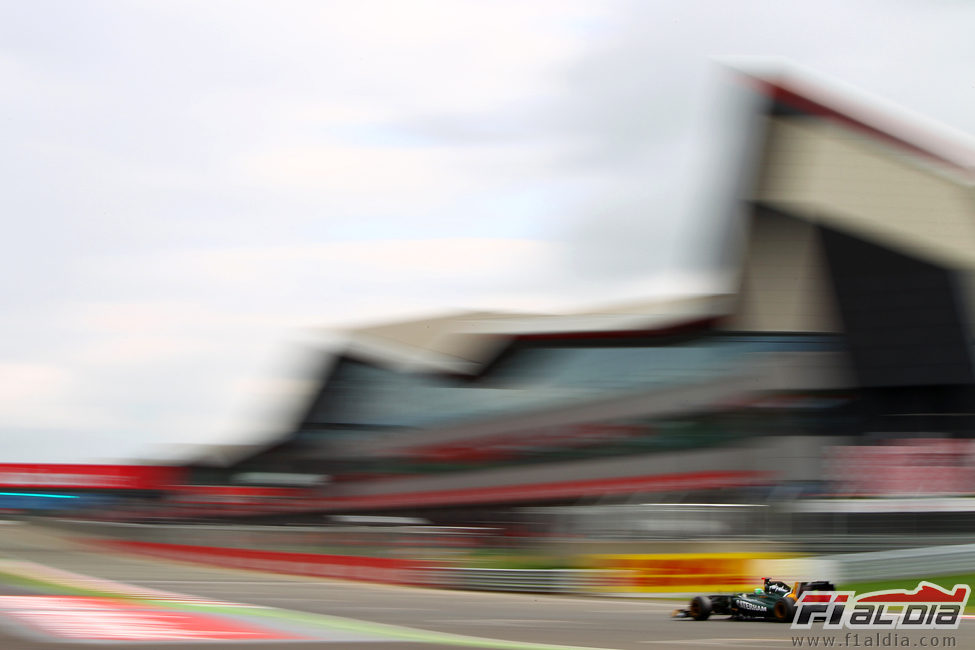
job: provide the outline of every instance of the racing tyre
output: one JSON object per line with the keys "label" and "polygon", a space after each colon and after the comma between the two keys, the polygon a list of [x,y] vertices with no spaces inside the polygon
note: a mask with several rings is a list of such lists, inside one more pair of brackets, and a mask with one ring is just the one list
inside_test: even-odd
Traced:
{"label": "racing tyre", "polygon": [[772,614],[774,619],[778,622],[785,623],[791,623],[795,616],[795,601],[790,597],[784,597],[775,603]]}
{"label": "racing tyre", "polygon": [[696,620],[700,621],[707,620],[711,614],[712,610],[712,604],[710,599],[706,596],[697,596],[692,600],[688,609],[691,617]]}

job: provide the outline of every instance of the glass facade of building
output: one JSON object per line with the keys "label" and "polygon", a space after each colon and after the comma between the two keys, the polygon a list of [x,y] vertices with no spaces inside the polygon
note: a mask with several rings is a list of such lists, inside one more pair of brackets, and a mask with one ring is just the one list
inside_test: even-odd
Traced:
{"label": "glass facade of building", "polygon": [[[719,382],[771,354],[793,352],[836,352],[843,343],[837,336],[737,334],[711,332],[691,337],[638,340],[532,340],[517,342],[479,376],[469,378],[402,372],[350,359],[341,360],[298,432],[295,442],[307,449],[328,442],[374,439],[394,440],[396,436],[447,427],[457,429],[503,416],[517,421],[519,415],[552,412],[609,399],[652,394],[659,390]],[[342,459],[317,458],[318,467],[341,480],[437,473],[715,447],[766,435],[839,433],[852,429],[851,396],[839,392],[766,394],[748,403],[719,403],[664,415],[651,413],[620,418],[579,418],[567,425],[532,427],[514,425],[506,431],[454,442],[416,446],[396,454],[378,454]]]}
{"label": "glass facade of building", "polygon": [[841,345],[837,337],[815,336],[771,336],[715,335],[666,345],[624,344],[610,345],[539,342],[517,349],[482,376],[474,379],[406,373],[350,360],[341,364],[324,394],[306,419],[306,432],[340,431],[345,428],[381,434],[405,428],[413,429],[449,425],[497,415],[548,409],[603,397],[699,383],[736,372],[757,356],[765,353],[795,351],[834,351]]}

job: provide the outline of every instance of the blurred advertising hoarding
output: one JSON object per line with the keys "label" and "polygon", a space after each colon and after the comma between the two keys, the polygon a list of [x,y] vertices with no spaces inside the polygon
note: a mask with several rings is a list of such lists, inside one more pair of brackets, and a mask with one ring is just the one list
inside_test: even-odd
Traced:
{"label": "blurred advertising hoarding", "polygon": [[182,468],[167,466],[55,464],[0,464],[0,488],[89,489],[140,490],[165,490],[182,481],[185,473]]}
{"label": "blurred advertising hoarding", "polygon": [[755,584],[760,584],[762,575],[806,575],[809,571],[802,559],[791,554],[768,552],[713,552],[707,553],[621,554],[592,555],[585,558],[587,566],[608,571],[607,575],[614,576],[599,588],[600,592],[633,595],[640,594],[696,593],[707,592],[734,591],[753,588]]}

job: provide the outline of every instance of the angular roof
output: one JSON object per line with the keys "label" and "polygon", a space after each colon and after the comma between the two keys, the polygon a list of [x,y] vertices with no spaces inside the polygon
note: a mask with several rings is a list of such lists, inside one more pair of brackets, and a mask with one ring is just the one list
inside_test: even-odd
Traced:
{"label": "angular roof", "polygon": [[968,165],[975,160],[975,143],[969,135],[957,134],[949,138],[946,130],[897,114],[896,109],[882,111],[824,84],[793,76],[771,78],[749,77],[751,84],[771,99],[764,126],[764,146],[758,164],[757,184],[746,199],[816,224],[820,224],[938,264],[959,268],[975,268],[975,175]]}
{"label": "angular roof", "polygon": [[760,71],[754,68],[738,67],[734,69],[745,84],[773,100],[776,113],[813,116],[826,119],[900,148],[905,151],[959,172],[971,179],[975,178],[975,135],[949,127],[882,98],[868,94],[859,89],[803,71],[795,65],[771,71]]}
{"label": "angular roof", "polygon": [[627,302],[556,314],[536,314],[489,312],[458,312],[361,327],[347,331],[345,355],[406,371],[425,371],[455,373],[474,373],[504,348],[512,339],[541,338],[613,337],[658,332],[718,318],[730,310],[730,295],[719,294]]}
{"label": "angular roof", "polygon": [[483,330],[481,324],[512,315],[490,312],[464,311],[361,327],[346,331],[347,354],[396,367],[402,370],[427,370],[454,373],[470,373],[494,353],[503,342]]}
{"label": "angular roof", "polygon": [[746,84],[766,100],[754,133],[749,134],[756,146],[751,183],[742,197],[751,210],[746,250],[741,265],[742,282],[738,306],[726,325],[735,330],[838,332],[842,330],[822,241],[822,231],[841,233],[929,264],[970,274],[975,270],[975,178],[969,165],[975,160],[975,140],[969,135],[955,133],[877,101],[800,74],[744,75]]}

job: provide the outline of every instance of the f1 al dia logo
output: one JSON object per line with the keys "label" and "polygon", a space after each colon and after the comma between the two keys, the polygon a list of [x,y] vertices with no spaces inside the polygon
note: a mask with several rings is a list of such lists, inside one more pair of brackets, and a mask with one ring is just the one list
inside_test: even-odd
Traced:
{"label": "f1 al dia logo", "polygon": [[888,630],[893,629],[957,629],[971,592],[970,585],[957,583],[950,591],[928,581],[921,581],[914,590],[888,590],[867,592],[857,595],[851,591],[824,591],[803,593],[796,605],[796,612],[792,624],[792,629],[809,629],[816,623],[821,623],[824,629]]}

